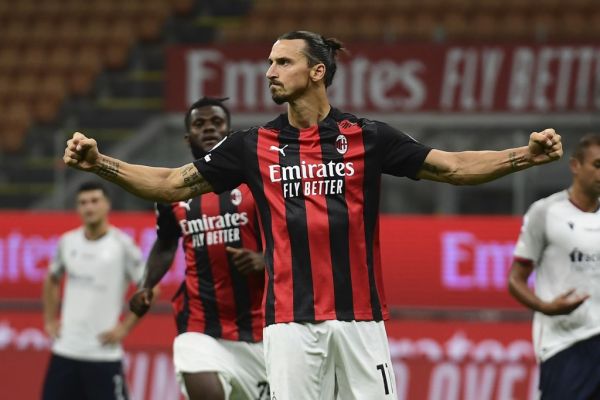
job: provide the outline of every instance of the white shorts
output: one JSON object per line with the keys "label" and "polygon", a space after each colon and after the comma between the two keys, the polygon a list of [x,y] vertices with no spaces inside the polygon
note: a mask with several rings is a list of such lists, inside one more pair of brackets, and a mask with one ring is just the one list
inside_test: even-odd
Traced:
{"label": "white shorts", "polygon": [[257,400],[268,399],[268,387],[263,352],[263,342],[251,343],[217,339],[201,333],[193,332],[187,332],[176,336],[173,345],[173,357],[175,369],[183,394],[188,398],[183,381],[182,373],[216,372],[222,384],[227,399],[234,400]]}
{"label": "white shorts", "polygon": [[336,398],[343,400],[365,400],[396,399],[396,386],[384,323],[372,321],[341,321],[333,320],[317,323],[281,323],[268,326],[264,331],[265,358],[267,363],[267,373],[271,390],[271,399],[282,400],[330,400]]}

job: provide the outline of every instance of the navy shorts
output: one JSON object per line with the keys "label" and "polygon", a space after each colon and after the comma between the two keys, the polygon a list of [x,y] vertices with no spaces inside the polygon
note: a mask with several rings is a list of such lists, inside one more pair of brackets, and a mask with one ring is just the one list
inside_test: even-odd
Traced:
{"label": "navy shorts", "polygon": [[600,334],[591,338],[579,342],[555,355],[540,364],[540,381],[539,386],[541,393],[541,400],[600,400]]}
{"label": "navy shorts", "polygon": [[42,400],[128,400],[128,396],[126,384],[121,361],[82,361],[64,357],[53,354],[50,359],[43,387]]}

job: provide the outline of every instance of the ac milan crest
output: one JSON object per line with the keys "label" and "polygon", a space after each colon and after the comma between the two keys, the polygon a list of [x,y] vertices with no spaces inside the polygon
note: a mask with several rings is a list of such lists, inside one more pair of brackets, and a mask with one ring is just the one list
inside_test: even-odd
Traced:
{"label": "ac milan crest", "polygon": [[346,153],[348,149],[348,142],[345,136],[343,135],[338,135],[338,136],[335,143],[336,147],[336,149],[340,155],[341,153],[342,155]]}
{"label": "ac milan crest", "polygon": [[242,200],[242,194],[240,190],[236,188],[237,189],[233,189],[230,194],[230,198],[233,205],[238,206],[241,204]]}

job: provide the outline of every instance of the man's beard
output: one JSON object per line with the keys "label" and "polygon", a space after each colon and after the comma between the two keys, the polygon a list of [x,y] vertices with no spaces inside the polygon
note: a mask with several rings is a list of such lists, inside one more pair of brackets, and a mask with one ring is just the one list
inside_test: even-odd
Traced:
{"label": "man's beard", "polygon": [[280,105],[288,101],[288,100],[287,96],[273,94],[272,97],[273,101],[277,104]]}
{"label": "man's beard", "polygon": [[194,145],[190,143],[190,148],[192,153],[194,157],[194,159],[200,159],[204,157],[204,156],[208,153],[198,146]]}

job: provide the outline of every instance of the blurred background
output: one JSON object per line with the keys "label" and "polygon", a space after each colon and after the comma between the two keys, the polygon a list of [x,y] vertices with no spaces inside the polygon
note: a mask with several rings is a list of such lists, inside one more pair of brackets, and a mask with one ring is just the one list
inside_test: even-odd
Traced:
{"label": "blurred background", "polygon": [[[0,285],[0,385],[10,398],[37,398],[48,355],[48,342],[41,329],[40,286],[59,234],[79,224],[72,211],[75,188],[90,176],[65,168],[61,159],[66,139],[77,129],[97,139],[103,152],[131,162],[176,167],[192,160],[183,140],[183,114],[191,102],[204,95],[228,97],[235,129],[244,128],[271,120],[282,109],[272,103],[264,76],[268,52],[277,35],[304,28],[343,40],[349,52],[338,60],[338,72],[329,91],[333,106],[390,124],[428,145],[445,150],[498,149],[525,145],[531,132],[553,126],[563,137],[566,155],[582,134],[600,131],[600,2],[587,0],[273,0],[0,0]],[[566,158],[551,165],[525,171],[479,187],[462,187],[384,177],[382,184],[382,252],[388,299],[394,318],[388,325],[400,399],[535,399],[537,373],[530,340],[530,315],[506,294],[506,277],[522,214],[533,201],[569,186],[570,176]],[[178,398],[171,369],[170,345],[175,332],[168,305],[169,291],[178,285],[184,267],[179,257],[166,280],[162,302],[126,341],[131,392],[137,400]],[[129,231],[147,252],[154,239],[152,204],[111,186],[114,210],[113,223]]]}

